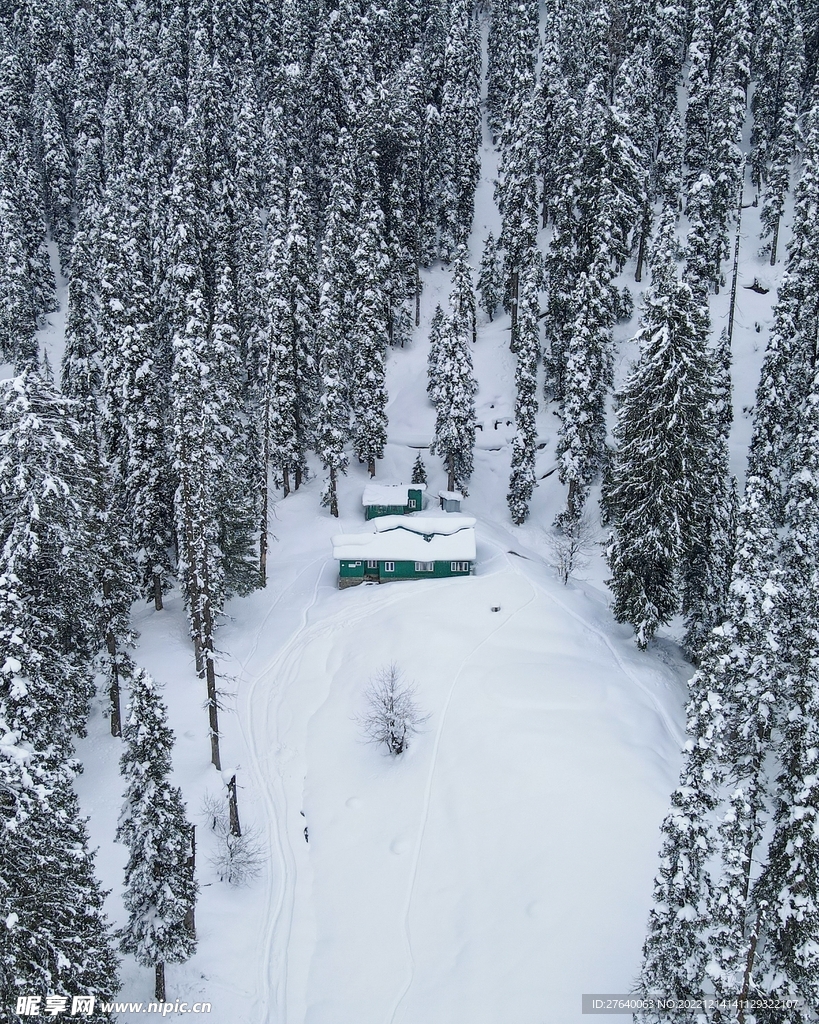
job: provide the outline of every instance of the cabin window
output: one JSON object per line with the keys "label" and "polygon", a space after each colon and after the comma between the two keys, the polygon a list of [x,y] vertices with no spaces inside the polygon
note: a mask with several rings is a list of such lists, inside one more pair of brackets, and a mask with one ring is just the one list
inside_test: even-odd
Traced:
{"label": "cabin window", "polygon": [[393,572],[395,568],[395,563],[391,561],[384,561],[384,572]]}
{"label": "cabin window", "polygon": [[451,562],[451,572],[465,572],[469,571],[470,566],[468,562]]}
{"label": "cabin window", "polygon": [[434,562],[418,562],[418,560],[415,564],[415,572],[434,572]]}
{"label": "cabin window", "polygon": [[378,561],[370,558],[367,562],[367,569],[378,569]]}
{"label": "cabin window", "polygon": [[416,501],[413,497],[408,500],[408,507],[414,509],[416,506]]}

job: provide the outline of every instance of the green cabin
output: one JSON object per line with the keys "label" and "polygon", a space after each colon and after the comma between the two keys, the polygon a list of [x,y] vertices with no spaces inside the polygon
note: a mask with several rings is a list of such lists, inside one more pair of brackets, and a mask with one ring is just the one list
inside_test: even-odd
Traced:
{"label": "green cabin", "polygon": [[370,520],[384,516],[405,515],[421,511],[423,507],[424,493],[426,489],[426,484],[394,485],[370,484],[365,487],[362,498],[362,503],[365,509],[365,520]]}
{"label": "green cabin", "polygon": [[367,582],[380,583],[404,580],[435,579],[468,576],[474,573],[476,557],[475,519],[467,516],[449,515],[443,519],[423,517],[404,519],[399,516],[378,519],[373,533],[353,535],[347,534],[333,537],[334,556],[339,562],[339,588],[343,589]]}

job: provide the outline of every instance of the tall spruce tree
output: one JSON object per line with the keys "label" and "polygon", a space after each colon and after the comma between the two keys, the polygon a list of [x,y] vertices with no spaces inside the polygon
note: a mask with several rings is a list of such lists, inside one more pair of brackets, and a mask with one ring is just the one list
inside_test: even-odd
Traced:
{"label": "tall spruce tree", "polygon": [[120,935],[123,952],[133,953],[139,964],[155,968],[155,999],[166,1002],[165,965],[184,962],[194,953],[196,944],[190,923],[198,889],[191,864],[191,832],[180,790],[169,783],[173,734],[167,724],[167,712],[156,684],[143,669],[133,677],[124,731],[127,748],[121,759],[121,770],[126,782],[123,808],[117,830],[117,839],[129,846],[129,857],[125,872],[125,903],[129,918]]}
{"label": "tall spruce tree", "polygon": [[536,481],[535,468],[537,441],[537,368],[540,351],[539,308],[539,268],[533,252],[524,277],[520,315],[517,326],[515,384],[516,389],[515,412],[516,433],[513,441],[510,483],[507,499],[513,522],[519,525],[529,516],[529,505]]}
{"label": "tall spruce tree", "polygon": [[668,216],[663,223],[652,260],[652,285],[646,294],[639,338],[640,356],[619,397],[607,508],[612,527],[608,553],[616,619],[633,624],[638,645],[644,648],[658,628],[678,612],[681,572],[702,523],[709,494],[706,471],[715,437],[703,410],[709,408],[711,364],[706,347],[707,320],[690,286],[679,280],[674,252],[674,221]]}

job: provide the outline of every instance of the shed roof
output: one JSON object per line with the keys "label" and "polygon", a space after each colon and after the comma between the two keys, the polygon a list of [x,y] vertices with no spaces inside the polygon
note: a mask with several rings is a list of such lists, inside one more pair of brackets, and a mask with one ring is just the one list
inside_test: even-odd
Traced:
{"label": "shed roof", "polygon": [[362,497],[362,505],[367,506],[379,505],[384,506],[406,506],[408,499],[408,491],[412,490],[424,492],[426,488],[426,484],[399,484],[395,485],[375,484],[368,484],[364,489]]}
{"label": "shed roof", "polygon": [[453,560],[474,561],[476,557],[476,540],[474,528],[470,526],[448,535],[440,534],[423,534],[400,527],[366,534],[337,535],[333,539],[333,558],[341,560],[361,560],[365,559],[419,561],[446,561]]}
{"label": "shed roof", "polygon": [[460,501],[463,500],[463,495],[461,492],[457,491],[439,490],[438,495],[441,499],[456,500]]}

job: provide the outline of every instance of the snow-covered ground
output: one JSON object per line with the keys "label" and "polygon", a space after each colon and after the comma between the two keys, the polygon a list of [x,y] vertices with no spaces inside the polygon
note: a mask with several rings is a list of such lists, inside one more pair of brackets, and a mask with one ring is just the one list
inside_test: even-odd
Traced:
{"label": "snow-covered ground", "polygon": [[[319,506],[320,474],[273,509],[268,588],[230,605],[219,639],[224,777],[237,770],[241,823],[256,830],[262,855],[260,876],[245,889],[222,884],[209,860],[215,846],[201,805],[206,794],[223,794],[223,780],[210,765],[204,682],[196,678],[180,595],[174,591],[162,613],[138,606],[139,661],[163,683],[176,738],[175,772],[198,832],[198,952],[188,964],[168,967],[169,999],[208,1000],[219,1024],[563,1024],[579,1021],[582,992],[628,992],[636,975],[657,860],[658,828],[677,777],[688,666],[667,632],[642,655],[610,615],[599,546],[583,578],[563,587],[549,564],[549,527],[565,498],[556,473],[542,478],[525,527],[511,526],[506,505],[514,399],[508,318],[481,319],[473,358],[479,383],[476,467],[463,510],[477,519],[478,567],[475,577],[337,590],[330,538],[362,529],[365,467],[354,465],[340,487],[341,520],[334,520]],[[377,476],[389,484],[408,480],[415,455],[432,439],[433,411],[426,398],[427,330],[436,302],[447,303],[448,273],[439,267],[426,274],[421,325],[409,347],[389,353],[390,444]],[[745,215],[735,346],[734,471],[741,476],[750,433],[750,408],[769,326],[776,274],[759,261],[757,209]],[[100,698],[78,753],[86,768],[78,783],[115,923],[123,920],[120,890],[126,850],[112,843],[120,803],[119,742],[109,736]],[[427,721],[405,755],[393,760],[365,741],[358,716],[368,679],[392,661],[414,682]],[[496,155],[486,137],[471,248],[475,267],[487,232],[500,227],[491,197]],[[550,407],[540,411],[539,477],[554,467],[557,418]],[[126,958],[122,1000],[151,1000],[152,974]],[[634,322],[619,326],[618,381],[634,357]],[[426,456],[431,496],[446,483],[437,459]],[[53,318],[47,340],[56,363],[64,310]],[[712,302],[717,332],[727,317],[728,287]],[[772,290],[765,296],[746,289],[754,278]]]}

